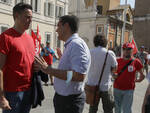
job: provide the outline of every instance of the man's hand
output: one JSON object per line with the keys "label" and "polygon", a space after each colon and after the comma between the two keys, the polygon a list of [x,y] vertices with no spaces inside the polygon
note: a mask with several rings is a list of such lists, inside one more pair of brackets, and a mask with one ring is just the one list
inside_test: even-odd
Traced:
{"label": "man's hand", "polygon": [[47,73],[48,64],[46,62],[43,58],[44,57],[41,57],[35,56],[35,64],[34,65],[36,70],[41,70],[46,73]]}
{"label": "man's hand", "polygon": [[56,48],[57,54],[59,58],[60,59],[62,55],[62,53],[60,49],[61,48]]}
{"label": "man's hand", "polygon": [[143,73],[142,69],[139,71],[140,75],[140,76],[138,80],[136,78],[135,82],[140,82],[144,80],[145,76]]}
{"label": "man's hand", "polygon": [[11,110],[11,108],[9,104],[9,103],[5,97],[0,97],[0,108],[8,110]]}

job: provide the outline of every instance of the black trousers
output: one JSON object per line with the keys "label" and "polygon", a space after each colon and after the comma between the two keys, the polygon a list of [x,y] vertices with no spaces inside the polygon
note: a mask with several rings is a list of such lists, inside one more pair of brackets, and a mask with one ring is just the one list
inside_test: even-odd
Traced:
{"label": "black trousers", "polygon": [[148,95],[147,100],[145,107],[145,113],[150,113],[150,95]]}
{"label": "black trousers", "polygon": [[55,94],[54,99],[53,99],[55,111],[55,113],[82,113],[83,111],[84,106],[85,102],[85,93],[83,93],[75,95],[63,96],[56,93]]}

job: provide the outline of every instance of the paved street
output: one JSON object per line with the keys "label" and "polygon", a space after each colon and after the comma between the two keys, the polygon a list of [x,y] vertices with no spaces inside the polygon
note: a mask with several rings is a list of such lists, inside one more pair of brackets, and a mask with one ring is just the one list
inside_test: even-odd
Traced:
{"label": "paved street", "polygon": [[[37,108],[38,109],[34,109],[30,112],[33,113],[54,113],[53,102],[52,97],[53,99],[54,91],[54,90],[52,86],[44,86],[44,90],[46,98],[44,101],[42,106]],[[147,84],[147,81],[145,80],[141,83],[139,83],[137,84],[134,96],[134,101],[133,106],[132,110],[133,108],[133,113],[141,113],[140,110],[141,112],[141,107],[143,100],[144,95]],[[84,113],[88,113],[88,105],[85,105],[84,112]],[[103,113],[102,110],[101,105],[100,103],[99,112],[97,113]]]}
{"label": "paved street", "polygon": [[[31,110],[31,113],[54,113],[53,103],[53,99],[52,99],[54,94],[54,90],[52,86],[48,85],[50,86],[43,86],[44,88],[45,98],[46,98],[43,102],[41,107],[39,106],[38,108],[34,109]],[[133,108],[133,113],[140,113],[141,109],[141,107],[145,91],[147,85],[147,81],[145,79],[142,83],[138,83],[136,87],[134,99]],[[88,113],[88,105],[85,105],[84,112],[84,113]],[[102,110],[101,106],[100,104],[99,111],[98,113],[103,113]]]}
{"label": "paved street", "polygon": [[[53,86],[45,86],[43,85],[45,95],[45,99],[42,103],[42,106],[38,106],[36,109],[32,109],[31,112],[32,113],[54,113],[53,100],[54,91]],[[141,108],[144,96],[147,85],[147,80],[145,80],[141,83],[137,83],[136,85],[135,94],[134,92],[134,97],[133,108],[132,106],[133,113],[141,113],[140,110],[141,112]],[[84,108],[84,112],[82,113],[88,113],[88,107],[90,107],[86,104]],[[97,113],[103,113],[103,111],[100,103],[99,108],[99,112]],[[56,65],[53,66],[56,67]],[[1,110],[0,112],[1,113]]]}

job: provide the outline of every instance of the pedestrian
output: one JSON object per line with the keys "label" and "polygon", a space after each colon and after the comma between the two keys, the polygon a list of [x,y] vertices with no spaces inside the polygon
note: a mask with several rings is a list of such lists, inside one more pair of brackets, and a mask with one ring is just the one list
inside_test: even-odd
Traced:
{"label": "pedestrian", "polygon": [[[118,73],[117,77],[114,82],[114,91],[115,109],[115,113],[129,113],[133,112],[131,110],[133,101],[133,97],[135,86],[135,82],[141,82],[144,78],[145,77],[142,70],[143,66],[140,60],[139,59],[135,59],[132,55],[133,49],[134,47],[132,43],[125,43],[123,46],[123,58],[118,58],[117,60],[118,64],[117,75]],[[140,74],[139,78],[137,80],[136,76],[136,72],[139,72]]]}
{"label": "pedestrian", "polygon": [[[49,49],[43,46],[45,45],[41,44],[41,51],[40,56],[42,56],[46,62],[47,64],[51,66],[53,62],[53,58],[51,53],[50,55]],[[40,72],[41,76],[42,75],[41,79],[43,79],[41,80],[45,82],[45,84],[43,85],[48,86],[49,76],[48,74],[44,73],[41,71]],[[53,84],[53,79],[54,78],[50,77],[51,83],[52,86]]]}
{"label": "pedestrian", "polygon": [[[45,61],[49,61],[47,60],[50,59],[48,60],[52,62],[47,63],[52,66],[53,62],[54,62],[59,59],[57,57],[54,50],[50,48],[50,41],[47,41],[46,44],[46,48],[45,46],[46,54],[48,55],[44,55],[49,57],[45,58],[44,56],[44,59],[48,59]],[[53,86],[54,82],[52,75],[50,75],[51,86],[52,84]]]}
{"label": "pedestrian", "polygon": [[141,45],[140,50],[137,55],[137,58],[139,58],[143,65],[143,71],[146,70],[146,74],[148,74],[148,68],[147,57],[148,53],[145,51],[145,47],[143,45],[142,47]]}
{"label": "pedestrian", "polygon": [[55,94],[53,102],[54,102],[55,113],[82,113],[83,111],[85,101],[84,84],[85,78],[88,72],[90,65],[91,58],[90,56],[90,52],[85,42],[81,39],[77,33],[79,24],[79,20],[76,16],[70,15],[66,15],[61,17],[60,17],[59,21],[57,25],[57,29],[56,31],[58,34],[58,39],[64,41],[65,43],[65,48],[63,53],[60,59],[58,69],[55,69],[51,67],[47,66],[46,62],[41,59],[37,57],[35,57],[36,59],[43,71],[49,74],[54,76],[54,84]]}
{"label": "pedestrian", "polygon": [[11,28],[2,33],[0,37],[0,108],[3,108],[2,112],[5,113],[28,113],[30,112],[31,104],[30,100],[31,92],[30,87],[31,89],[31,81],[33,69],[34,56],[35,52],[34,43],[32,37],[30,36],[25,32],[29,27],[32,20],[32,6],[28,4],[24,3],[17,3],[13,8],[13,10],[14,26]]}
{"label": "pedestrian", "polygon": [[[107,53],[108,51],[108,57],[107,55],[106,63],[102,77],[99,87],[99,96],[102,100],[103,107],[104,113],[113,113],[114,101],[112,90],[112,80],[111,82],[112,77],[112,73],[114,73],[116,71],[117,67],[117,63],[116,56],[113,51],[109,50],[109,52],[106,48],[107,44],[107,40],[104,35],[99,34],[95,36],[93,41],[95,46],[96,47],[90,50],[91,56],[91,64],[90,69],[88,75],[88,79],[87,84],[93,86],[97,85],[100,78],[100,74],[102,70],[105,59]],[[98,104],[100,103],[98,103],[94,105],[90,105],[89,112],[90,113],[97,113],[98,109]]]}
{"label": "pedestrian", "polygon": [[[150,71],[146,77],[148,81],[149,84],[148,84],[147,88],[143,102],[142,109],[142,113],[150,113]],[[149,54],[147,60],[148,58],[148,63],[150,66],[150,56]]]}

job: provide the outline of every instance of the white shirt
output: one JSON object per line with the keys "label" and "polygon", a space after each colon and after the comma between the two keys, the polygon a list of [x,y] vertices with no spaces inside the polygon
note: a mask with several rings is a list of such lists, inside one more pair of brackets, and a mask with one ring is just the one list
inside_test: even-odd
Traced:
{"label": "white shirt", "polygon": [[[86,74],[88,73],[91,61],[91,58],[89,49],[85,42],[79,37],[77,33],[75,33],[67,40],[64,46],[65,46],[65,49],[61,58],[59,62],[59,64],[58,69],[63,70],[68,70],[66,71],[72,70],[79,73],[87,75]],[[54,82],[54,88],[57,93],[61,95],[66,96],[74,94],[79,94],[84,91],[84,86],[85,82],[86,81],[82,82],[71,81],[68,85],[65,80],[61,80],[61,79],[55,77]]]}
{"label": "white shirt", "polygon": [[[100,77],[100,73],[101,73],[105,58],[106,57],[107,49],[99,46],[100,47],[95,48],[90,50],[91,56],[91,62],[90,71],[89,69],[87,84],[92,85],[97,85]],[[103,91],[108,91],[112,84],[111,77],[112,79],[111,73],[111,69],[112,67],[116,67],[118,64],[116,58],[116,54],[115,56],[114,52],[109,50],[107,58],[105,67],[102,78],[100,85],[100,90]]]}
{"label": "white shirt", "polygon": [[149,84],[150,82],[150,71],[146,76],[146,78],[148,81]]}

